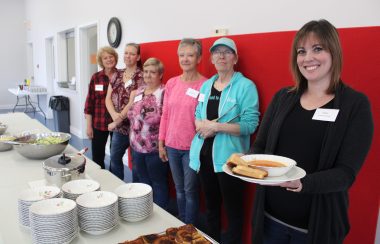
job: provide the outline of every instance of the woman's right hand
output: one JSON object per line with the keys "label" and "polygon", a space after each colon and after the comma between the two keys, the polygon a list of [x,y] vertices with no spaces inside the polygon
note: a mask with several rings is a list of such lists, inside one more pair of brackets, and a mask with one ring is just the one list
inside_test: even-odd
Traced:
{"label": "woman's right hand", "polygon": [[87,126],[87,128],[86,133],[89,139],[93,139],[93,130],[92,126]]}
{"label": "woman's right hand", "polygon": [[160,145],[159,146],[159,155],[160,159],[164,162],[167,162],[168,160],[167,152],[165,147]]}

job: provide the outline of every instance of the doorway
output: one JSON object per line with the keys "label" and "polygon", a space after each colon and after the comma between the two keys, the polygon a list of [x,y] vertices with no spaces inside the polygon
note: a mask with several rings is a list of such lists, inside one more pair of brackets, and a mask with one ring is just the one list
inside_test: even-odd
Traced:
{"label": "doorway", "polygon": [[[98,71],[98,66],[96,61],[96,57],[98,48],[98,27],[97,23],[88,25],[79,28],[80,38],[80,81],[81,107],[84,108],[85,100],[87,96],[88,91],[88,87],[91,78],[94,73]],[[83,115],[82,118],[82,137],[86,139],[86,121]]]}
{"label": "doorway", "polygon": [[32,85],[33,83],[34,85],[34,64],[33,47],[33,43],[28,43],[27,46],[27,75],[26,79],[30,79]]}

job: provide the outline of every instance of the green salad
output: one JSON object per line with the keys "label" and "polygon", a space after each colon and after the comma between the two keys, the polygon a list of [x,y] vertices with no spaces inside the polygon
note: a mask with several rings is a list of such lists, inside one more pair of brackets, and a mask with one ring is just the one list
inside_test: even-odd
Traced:
{"label": "green salad", "polygon": [[45,145],[58,144],[64,142],[64,139],[60,138],[62,137],[57,136],[49,136],[41,138],[40,138],[35,141],[36,144],[41,144]]}

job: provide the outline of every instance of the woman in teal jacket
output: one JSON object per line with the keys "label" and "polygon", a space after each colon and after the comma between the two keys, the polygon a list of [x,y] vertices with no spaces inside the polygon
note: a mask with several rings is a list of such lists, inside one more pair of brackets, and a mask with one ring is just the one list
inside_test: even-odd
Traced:
{"label": "woman in teal jacket", "polygon": [[253,82],[234,70],[234,66],[238,61],[237,49],[234,41],[228,38],[221,38],[216,40],[211,48],[211,59],[218,73],[205,82],[201,88],[198,99],[199,103],[196,109],[196,134],[192,142],[190,150],[190,167],[199,173],[202,187],[205,194],[207,217],[207,232],[211,237],[220,242],[221,227],[220,210],[223,201],[227,217],[228,225],[225,243],[241,243],[243,219],[243,204],[244,182],[224,173],[221,167],[232,153],[247,153],[250,146],[250,136],[256,129],[259,119],[257,90]]}

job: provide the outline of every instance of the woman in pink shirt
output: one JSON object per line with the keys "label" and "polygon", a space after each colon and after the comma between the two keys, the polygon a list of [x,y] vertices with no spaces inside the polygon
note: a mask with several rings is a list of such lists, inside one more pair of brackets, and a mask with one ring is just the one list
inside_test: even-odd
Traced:
{"label": "woman in pink shirt", "polygon": [[161,119],[159,135],[159,153],[161,160],[165,162],[169,160],[170,167],[175,185],[179,218],[184,222],[194,224],[197,219],[199,205],[198,188],[198,177],[195,171],[189,168],[189,153],[191,142],[195,134],[195,110],[199,97],[199,90],[206,78],[198,72],[197,67],[201,60],[202,48],[201,44],[198,40],[192,39],[183,39],[180,43],[178,49],[179,62],[180,66],[183,71],[182,75],[169,79],[165,87],[165,91],[163,107],[163,113]]}

